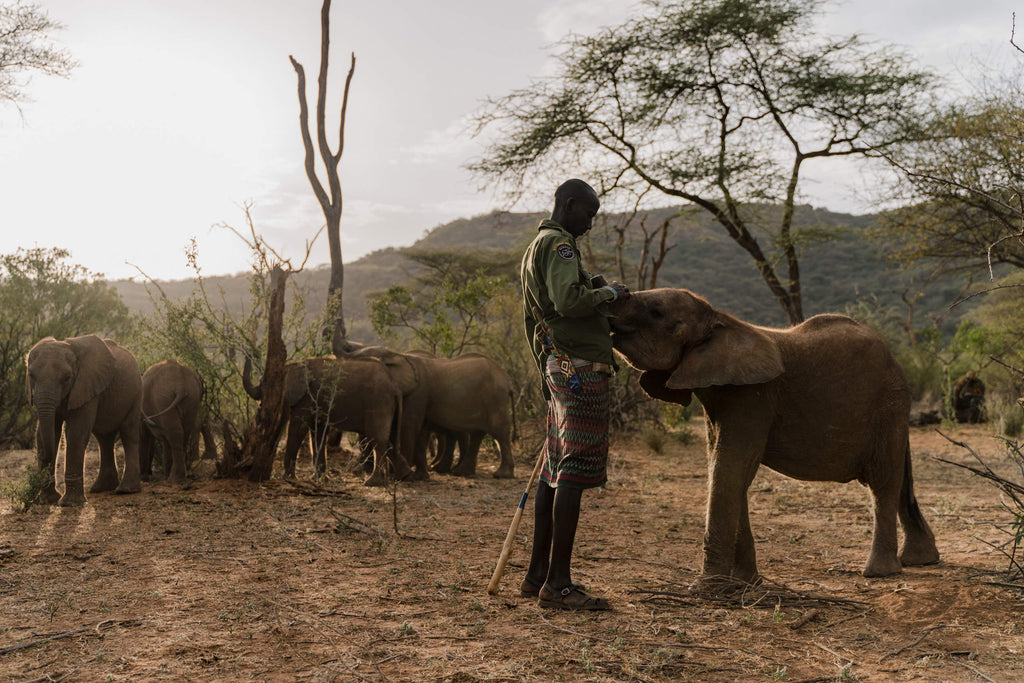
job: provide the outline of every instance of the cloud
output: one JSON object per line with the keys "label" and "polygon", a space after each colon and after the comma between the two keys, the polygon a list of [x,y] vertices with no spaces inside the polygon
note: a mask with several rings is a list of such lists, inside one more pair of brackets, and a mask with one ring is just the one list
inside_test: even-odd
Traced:
{"label": "cloud", "polygon": [[584,35],[593,33],[604,27],[620,23],[628,17],[637,4],[634,0],[563,0],[547,7],[539,13],[536,20],[539,30],[548,43],[556,43],[571,33]]}

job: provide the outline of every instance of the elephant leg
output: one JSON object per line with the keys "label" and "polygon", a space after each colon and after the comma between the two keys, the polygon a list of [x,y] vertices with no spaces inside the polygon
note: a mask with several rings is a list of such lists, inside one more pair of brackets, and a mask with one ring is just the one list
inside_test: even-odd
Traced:
{"label": "elephant leg", "polygon": [[435,432],[438,456],[434,462],[434,470],[439,473],[450,473],[452,469],[454,461],[454,452],[456,441],[454,433],[446,431],[442,432]]}
{"label": "elephant leg", "polygon": [[90,493],[110,491],[117,489],[119,482],[119,477],[116,465],[114,446],[117,437],[116,433],[112,434],[97,435],[97,440],[100,452],[100,468],[96,479],[89,490]]}
{"label": "elephant leg", "polygon": [[216,460],[218,456],[217,448],[213,433],[208,423],[204,421],[200,430],[204,445],[204,451],[202,457],[204,459],[210,458]]}
{"label": "elephant leg", "polygon": [[468,443],[464,449],[463,437],[460,433],[460,455],[459,462],[453,470],[453,475],[469,477],[475,476],[479,450],[484,434],[483,432],[475,431],[468,434]]}
{"label": "elephant leg", "polygon": [[904,531],[904,543],[900,555],[900,561],[903,566],[917,566],[937,563],[940,558],[933,533],[921,512],[913,488],[912,466],[908,439],[905,451],[905,464],[899,497],[898,514],[901,525]]}
{"label": "elephant leg", "polygon": [[417,436],[415,443],[413,460],[414,468],[409,477],[410,480],[424,481],[429,479],[429,474],[427,470],[426,452],[427,442],[429,435],[429,430],[423,428]]}
{"label": "elephant leg", "polygon": [[[716,592],[732,581],[741,533],[741,517],[745,516],[747,491],[757,471],[764,448],[765,436],[737,429],[725,434],[721,428],[709,428],[709,439],[713,444],[709,467],[706,526],[703,544],[704,554],[701,576],[695,587],[698,591]],[[743,568],[743,573],[756,574],[756,566]]]}
{"label": "elephant leg", "polygon": [[902,476],[893,476],[884,485],[869,484],[873,498],[873,538],[870,552],[862,572],[865,577],[876,577],[893,575],[901,573],[902,567],[897,555],[897,513],[899,486]]}
{"label": "elephant leg", "polygon": [[493,473],[493,477],[498,478],[514,478],[514,460],[509,433],[506,432],[495,437],[498,444],[500,456],[500,464],[497,470]]}
{"label": "elephant leg", "polygon": [[[124,470],[115,491],[120,494],[138,493],[142,490],[139,452],[140,428],[140,421],[137,414],[134,419],[130,418],[123,423],[119,431],[119,435],[124,452]],[[110,459],[113,464],[113,447],[111,443],[111,454]],[[101,471],[102,469],[102,450],[101,452]],[[114,468],[116,475],[116,464]]]}
{"label": "elephant leg", "polygon": [[388,446],[386,441],[382,443],[375,439],[367,437],[364,440],[373,453],[373,465],[372,470],[368,478],[363,482],[365,486],[384,486],[389,482],[388,471],[388,463],[390,459],[392,449]]}
{"label": "elephant leg", "polygon": [[747,496],[742,496],[742,508],[740,514],[736,545],[736,549],[732,577],[749,584],[757,584],[760,578],[756,564],[756,553],[753,535],[750,525]]}
{"label": "elephant leg", "polygon": [[152,480],[152,466],[154,442],[154,438],[152,433],[148,427],[142,426],[140,430],[139,455],[140,467],[140,475],[142,480],[148,482]]}
{"label": "elephant leg", "polygon": [[293,415],[289,421],[288,426],[285,451],[284,456],[284,474],[286,478],[295,478],[296,464],[297,456],[303,440],[309,432],[309,428],[305,421],[301,419],[297,416]]}
{"label": "elephant leg", "polygon": [[169,481],[180,486],[186,483],[186,438],[183,426],[180,422],[176,421],[169,425],[165,433],[168,456],[165,462],[165,472],[169,461],[170,468],[167,474]]}

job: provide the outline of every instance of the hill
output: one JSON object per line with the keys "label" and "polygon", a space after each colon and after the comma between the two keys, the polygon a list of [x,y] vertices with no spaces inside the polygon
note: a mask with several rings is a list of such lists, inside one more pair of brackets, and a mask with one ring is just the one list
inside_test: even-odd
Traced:
{"label": "hill", "polygon": [[[918,325],[930,318],[943,319],[943,327],[949,331],[964,311],[956,310],[950,314],[947,308],[961,290],[962,282],[954,277],[930,282],[925,268],[899,268],[886,260],[885,245],[867,235],[877,216],[844,214],[802,205],[794,218],[800,237],[799,251],[805,315],[844,311],[861,301],[903,320],[911,313],[903,298],[916,298],[913,311]],[[648,211],[629,221],[627,215],[604,215],[581,243],[591,270],[616,278],[614,226],[627,225],[623,250],[626,263],[637,263],[643,242],[642,224],[649,230],[672,218],[668,250],[656,285],[687,288],[704,296],[715,306],[756,324],[783,326],[788,322],[750,259],[705,212],[667,207]],[[547,216],[539,213],[496,212],[457,220],[431,229],[411,247],[381,249],[345,265],[345,312],[353,339],[376,341],[366,319],[367,300],[393,284],[411,283],[421,267],[407,256],[418,251],[468,252],[487,249],[520,253],[534,236],[538,222]],[[242,307],[249,297],[246,275],[209,277],[206,287],[231,308]],[[296,275],[293,282],[304,291],[310,311],[322,309],[329,275],[329,267],[323,266]],[[146,283],[124,280],[112,282],[132,310],[145,311],[151,309]],[[159,282],[161,289],[171,298],[187,296],[193,285],[192,281]],[[626,283],[635,285],[635,266],[629,266]],[[770,215],[775,207],[752,208]]]}

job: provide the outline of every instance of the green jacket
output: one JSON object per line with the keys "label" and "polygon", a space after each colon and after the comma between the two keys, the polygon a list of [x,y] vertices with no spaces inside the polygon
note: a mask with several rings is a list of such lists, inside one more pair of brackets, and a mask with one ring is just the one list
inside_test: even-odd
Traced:
{"label": "green jacket", "polygon": [[615,365],[610,328],[604,304],[614,298],[614,293],[606,288],[592,288],[590,284],[591,274],[583,268],[575,238],[560,225],[552,220],[545,220],[540,223],[538,234],[526,250],[521,265],[521,275],[524,298],[525,331],[539,369],[543,375],[546,356],[543,350],[543,336],[545,329],[550,330],[556,349],[574,358]]}

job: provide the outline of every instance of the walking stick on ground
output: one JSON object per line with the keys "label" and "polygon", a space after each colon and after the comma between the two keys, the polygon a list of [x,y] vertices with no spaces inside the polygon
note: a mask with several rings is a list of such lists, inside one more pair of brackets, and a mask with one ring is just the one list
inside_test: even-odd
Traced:
{"label": "walking stick on ground", "polygon": [[487,589],[488,593],[492,595],[497,593],[511,550],[513,541],[522,517],[528,496],[538,477],[543,462],[546,449],[542,446],[541,451],[514,515],[506,537],[495,569]]}

